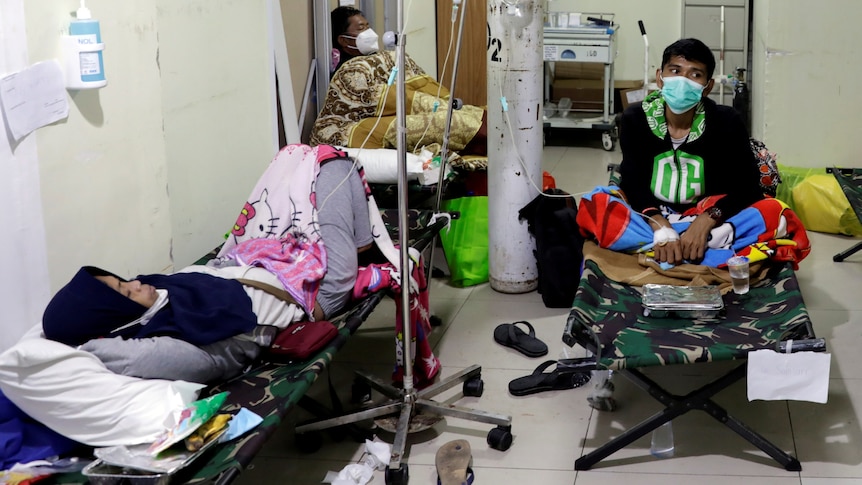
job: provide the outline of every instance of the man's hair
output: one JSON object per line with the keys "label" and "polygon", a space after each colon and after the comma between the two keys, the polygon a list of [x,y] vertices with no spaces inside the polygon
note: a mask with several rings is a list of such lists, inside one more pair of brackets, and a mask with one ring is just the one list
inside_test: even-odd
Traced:
{"label": "man's hair", "polygon": [[341,6],[334,9],[331,13],[332,47],[341,49],[338,41],[338,37],[346,33],[350,24],[350,18],[357,15],[363,15],[361,11],[355,8],[348,6]]}
{"label": "man's hair", "polygon": [[710,80],[714,73],[716,62],[712,50],[701,41],[694,38],[681,39],[673,43],[666,48],[663,53],[661,68],[664,69],[672,57],[679,56],[689,61],[702,63],[706,66],[707,72],[707,76]]}

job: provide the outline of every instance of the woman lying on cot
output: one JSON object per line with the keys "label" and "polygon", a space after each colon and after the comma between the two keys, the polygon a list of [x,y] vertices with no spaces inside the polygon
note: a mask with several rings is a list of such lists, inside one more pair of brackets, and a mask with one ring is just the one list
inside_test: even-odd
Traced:
{"label": "woman lying on cot", "polygon": [[746,255],[753,261],[769,259],[798,263],[811,251],[804,228],[794,213],[778,199],[765,198],[757,162],[750,146],[749,135],[738,114],[731,107],[718,105],[707,96],[714,85],[715,58],[710,48],[697,39],[682,39],[668,46],[663,53],[661,68],[656,72],[657,91],[649,94],[643,102],[629,106],[621,116],[620,143],[623,157],[620,167],[621,187],[599,188],[582,199],[577,219],[582,232],[595,238],[600,247],[629,252],[652,252],[655,261],[667,267],[687,262],[714,267],[724,266],[727,259],[735,254]]}
{"label": "woman lying on cot", "polygon": [[[291,303],[250,284],[256,282],[279,288],[284,285],[273,273],[264,268],[236,263],[223,267],[191,266],[173,275],[144,275],[128,280],[96,267],[83,267],[53,298],[45,310],[42,324],[45,337],[95,354],[113,372],[129,376],[210,383],[234,377],[259,356],[262,349],[269,346],[277,331],[307,316],[308,312],[300,305]],[[314,184],[317,199],[326,202],[317,212],[317,222],[325,247],[325,272],[315,296],[312,312],[315,320],[332,316],[344,306],[353,291],[358,267],[358,252],[370,246],[373,241],[364,185],[350,159],[334,159],[321,164]]]}
{"label": "woman lying on cot", "polygon": [[[311,145],[326,144],[359,148],[367,138],[364,148],[393,148],[397,146],[396,120],[396,88],[388,86],[395,63],[395,52],[379,52],[377,36],[360,11],[351,7],[338,7],[331,12],[333,50],[338,58],[326,98],[312,130]],[[443,145],[449,92],[430,77],[411,59],[405,56],[405,90],[407,117],[407,144],[410,151],[436,143]],[[485,109],[469,104],[453,112],[448,148],[463,155],[487,155],[487,115]]]}

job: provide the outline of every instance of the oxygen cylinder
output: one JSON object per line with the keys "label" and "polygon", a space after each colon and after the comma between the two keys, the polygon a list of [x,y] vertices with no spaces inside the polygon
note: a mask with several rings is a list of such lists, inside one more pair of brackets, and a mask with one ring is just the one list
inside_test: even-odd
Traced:
{"label": "oxygen cylinder", "polygon": [[540,193],[536,188],[541,186],[541,162],[543,147],[542,111],[543,93],[543,19],[542,2],[538,0],[488,0],[488,50],[487,54],[488,132],[489,279],[492,289],[504,293],[521,293],[534,290],[538,285],[538,271],[534,253],[535,241],[529,233],[526,222],[519,220],[519,211]]}

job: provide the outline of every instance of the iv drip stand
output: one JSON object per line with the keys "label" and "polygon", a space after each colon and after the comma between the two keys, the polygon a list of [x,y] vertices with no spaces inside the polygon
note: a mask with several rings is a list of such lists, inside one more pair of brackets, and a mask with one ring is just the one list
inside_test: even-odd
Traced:
{"label": "iv drip stand", "polygon": [[[395,387],[370,374],[358,372],[356,376],[389,399],[383,402],[343,416],[313,422],[296,427],[297,434],[315,431],[357,422],[363,420],[394,415],[398,417],[389,465],[386,470],[385,481],[387,485],[400,485],[408,483],[409,475],[407,464],[403,462],[411,421],[420,412],[441,416],[445,416],[497,425],[487,434],[487,443],[493,448],[505,452],[512,444],[511,417],[434,401],[433,397],[463,383],[463,395],[479,397],[483,391],[480,366],[475,364],[433,384],[421,390],[415,390],[413,382],[412,323],[410,319],[410,258],[408,250],[408,214],[406,154],[407,150],[406,104],[404,88],[405,84],[405,46],[403,1],[398,1],[398,31],[396,49],[396,78],[397,92],[396,105],[398,176],[398,189],[400,272],[402,284],[401,299],[401,315],[403,323],[402,342],[404,371],[402,388]],[[450,90],[449,110],[445,132],[444,147],[447,145],[453,104],[452,94]],[[446,162],[441,157],[441,174]],[[455,74],[453,70],[452,84],[454,88]],[[460,45],[461,26],[459,26],[459,49]],[[465,8],[466,0],[463,0],[461,8]],[[464,10],[460,19],[463,26]]]}

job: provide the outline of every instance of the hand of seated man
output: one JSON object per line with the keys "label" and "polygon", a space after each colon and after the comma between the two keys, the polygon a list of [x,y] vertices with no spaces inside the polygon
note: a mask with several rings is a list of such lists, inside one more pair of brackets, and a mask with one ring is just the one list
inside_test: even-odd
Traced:
{"label": "hand of seated man", "polygon": [[707,247],[707,243],[710,232],[716,225],[716,221],[704,213],[694,219],[688,229],[680,235],[681,255],[682,259],[690,262],[696,264],[703,260]]}
{"label": "hand of seated man", "polygon": [[659,263],[666,262],[675,265],[682,262],[682,248],[680,240],[668,241],[663,245],[657,245],[653,247],[654,253],[654,260]]}

